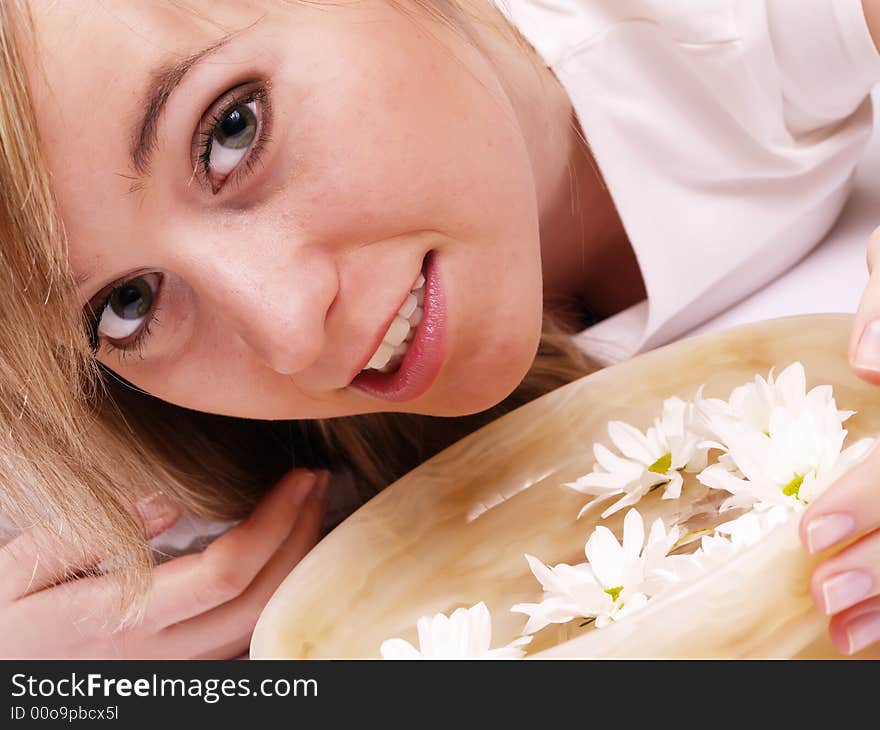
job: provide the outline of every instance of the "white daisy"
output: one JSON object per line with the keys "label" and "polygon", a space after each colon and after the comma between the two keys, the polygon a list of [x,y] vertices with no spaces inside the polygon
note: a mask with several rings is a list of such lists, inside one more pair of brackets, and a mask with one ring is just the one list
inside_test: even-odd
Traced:
{"label": "white daisy", "polygon": [[432,617],[425,616],[420,618],[417,623],[419,650],[401,638],[388,639],[382,643],[380,650],[384,659],[410,659],[521,658],[525,652],[520,648],[531,641],[531,637],[521,637],[502,648],[490,649],[492,629],[490,612],[482,601],[468,609],[458,608],[449,617],[440,612]]}
{"label": "white daisy", "polygon": [[777,526],[786,522],[791,517],[792,511],[781,505],[771,505],[762,504],[733,520],[718,525],[713,536],[703,537],[699,552],[708,559],[708,564],[717,565],[743,549],[755,545],[772,530]]}
{"label": "white daisy", "polygon": [[875,438],[863,438],[842,451],[839,455],[831,468],[821,473],[817,474],[815,478],[809,480],[805,479],[800,488],[798,494],[801,501],[808,504],[814,500],[831,485],[850,469],[865,458],[872,449],[876,446],[877,442]]}
{"label": "white daisy", "polygon": [[742,550],[755,544],[775,527],[787,521],[792,514],[791,510],[779,505],[770,506],[760,505],[738,518],[717,526],[712,534],[701,537],[700,546],[693,554],[668,556],[663,569],[671,574],[661,573],[661,576],[669,580],[686,582],[700,578],[726,562]]}
{"label": "white daisy", "polygon": [[[710,432],[720,439],[724,438],[712,427],[717,417],[731,419],[762,433],[768,433],[771,415],[775,408],[782,408],[796,416],[815,405],[833,403],[833,393],[830,385],[818,386],[807,392],[805,371],[801,362],[793,362],[775,379],[772,368],[766,380],[757,374],[753,382],[734,388],[728,400],[702,398],[700,388],[696,400],[698,417]],[[836,411],[841,424],[852,415],[854,411]]]}
{"label": "white daisy", "polygon": [[715,528],[715,532],[727,537],[735,547],[741,548],[754,546],[775,527],[788,521],[791,516],[791,512],[780,505],[761,505],[735,519],[721,524]]}
{"label": "white daisy", "polygon": [[766,431],[762,431],[752,422],[716,412],[712,419],[712,427],[726,448],[729,459],[710,466],[698,475],[698,480],[709,487],[729,491],[733,496],[722,504],[721,510],[737,507],[751,507],[754,503],[781,504],[797,510],[817,496],[833,479],[866,454],[872,440],[858,442],[845,451],[841,451],[847,432],[842,426],[842,413],[848,417],[849,412],[838,412],[833,398],[825,390],[813,389],[792,410],[780,405],[773,406],[768,418]]}
{"label": "white daisy", "polygon": [[667,554],[678,537],[677,527],[667,532],[660,518],[653,523],[646,544],[642,516],[632,508],[625,516],[622,545],[605,526],[597,526],[584,547],[588,563],[571,566],[563,563],[551,568],[532,556],[526,555],[529,565],[544,589],[541,602],[517,604],[510,610],[530,616],[523,633],[532,634],[552,623],[565,623],[576,618],[595,619],[596,628],[601,628],[643,607],[650,598],[675,579],[675,571],[669,568]]}
{"label": "white daisy", "polygon": [[655,419],[653,426],[645,433],[622,421],[613,421],[608,424],[608,433],[613,443],[624,456],[618,456],[602,444],[596,443],[593,448],[597,464],[593,471],[566,485],[579,492],[595,496],[579,513],[580,518],[595,502],[619,495],[623,496],[601,514],[603,518],[638,502],[645,493],[665,484],[664,499],[674,499],[680,496],[683,483],[681,471],[697,472],[706,466],[709,446],[703,444],[706,436],[697,425],[695,405],[675,397],[664,400],[662,417]]}

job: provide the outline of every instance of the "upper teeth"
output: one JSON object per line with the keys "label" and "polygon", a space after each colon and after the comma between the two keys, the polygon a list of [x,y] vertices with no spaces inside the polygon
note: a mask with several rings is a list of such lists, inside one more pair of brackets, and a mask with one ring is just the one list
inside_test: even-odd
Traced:
{"label": "upper teeth", "polygon": [[382,342],[364,369],[375,369],[381,372],[389,372],[398,366],[408,349],[423,314],[425,277],[420,273],[405,301],[399,309],[383,338]]}

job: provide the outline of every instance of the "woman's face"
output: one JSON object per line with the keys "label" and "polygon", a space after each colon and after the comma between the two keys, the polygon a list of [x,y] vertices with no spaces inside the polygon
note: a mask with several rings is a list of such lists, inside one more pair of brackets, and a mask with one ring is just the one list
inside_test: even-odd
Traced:
{"label": "woman's face", "polygon": [[[94,310],[101,341],[98,358],[118,375],[166,401],[202,411],[265,419],[330,417],[381,410],[453,415],[481,410],[503,399],[526,373],[535,352],[541,324],[541,277],[535,185],[523,136],[493,68],[477,51],[449,31],[412,20],[380,0],[337,5],[233,1],[204,3],[201,17],[159,0],[53,2],[32,0],[43,71],[31,77],[41,137],[69,240],[71,266],[79,280],[82,306]],[[410,296],[422,272],[428,281]]]}

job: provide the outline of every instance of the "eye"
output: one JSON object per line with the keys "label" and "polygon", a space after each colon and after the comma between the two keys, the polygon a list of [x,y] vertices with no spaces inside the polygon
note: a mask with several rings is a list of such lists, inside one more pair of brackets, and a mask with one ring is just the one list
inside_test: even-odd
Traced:
{"label": "eye", "polygon": [[256,137],[258,122],[257,117],[256,100],[245,104],[240,104],[228,112],[214,128],[210,141],[210,148],[207,161],[210,171],[219,176],[225,177],[239,165]]}
{"label": "eye", "polygon": [[143,329],[153,311],[159,282],[159,274],[148,274],[130,280],[114,288],[106,299],[97,324],[97,334],[111,340],[127,340]]}
{"label": "eye", "polygon": [[218,193],[229,177],[240,175],[245,167],[249,171],[257,161],[265,143],[271,114],[266,87],[254,81],[227,92],[212,104],[200,123],[194,141],[193,160],[196,171],[200,171],[210,185],[213,192]]}

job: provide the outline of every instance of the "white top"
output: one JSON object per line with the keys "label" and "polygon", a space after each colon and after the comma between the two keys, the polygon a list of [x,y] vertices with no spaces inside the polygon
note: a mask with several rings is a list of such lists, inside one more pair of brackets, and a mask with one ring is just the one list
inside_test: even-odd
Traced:
{"label": "white top", "polygon": [[583,331],[576,340],[600,364],[610,364],[672,340],[756,290],[796,263],[823,237],[839,214],[849,191],[853,171],[870,136],[872,120],[870,89],[880,78],[880,58],[868,31],[860,0],[495,0],[496,4],[532,44],[566,89],[633,247],[646,285],[648,299]]}

